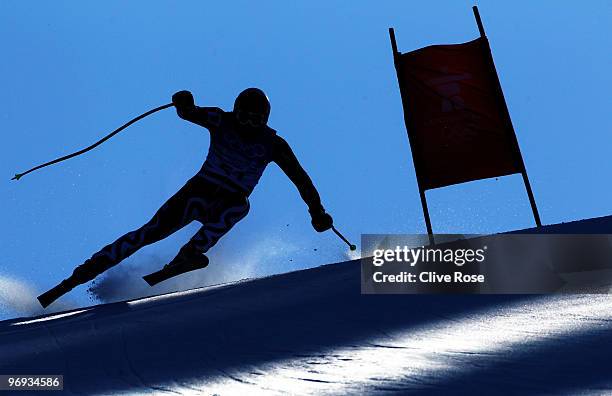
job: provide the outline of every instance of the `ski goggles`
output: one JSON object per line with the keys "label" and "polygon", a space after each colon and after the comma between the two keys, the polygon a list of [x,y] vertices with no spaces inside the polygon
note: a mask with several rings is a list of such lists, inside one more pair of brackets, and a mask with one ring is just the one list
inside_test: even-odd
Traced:
{"label": "ski goggles", "polygon": [[236,112],[236,118],[240,124],[245,125],[250,125],[254,127],[259,127],[265,125],[266,123],[265,115],[257,112],[253,112],[243,111],[240,110]]}

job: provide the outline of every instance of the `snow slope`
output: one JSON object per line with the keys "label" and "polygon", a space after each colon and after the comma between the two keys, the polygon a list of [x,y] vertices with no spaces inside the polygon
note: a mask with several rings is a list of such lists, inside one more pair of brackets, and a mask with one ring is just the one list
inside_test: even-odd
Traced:
{"label": "snow slope", "polygon": [[[136,300],[97,306],[52,315],[0,322],[0,374],[64,374],[66,394],[317,394],[612,394],[612,297],[604,295],[546,296],[459,295],[451,296],[399,295],[361,295],[359,261],[350,261],[280,275]],[[578,232],[598,226],[598,232],[611,233],[612,217],[554,226],[556,232]]]}

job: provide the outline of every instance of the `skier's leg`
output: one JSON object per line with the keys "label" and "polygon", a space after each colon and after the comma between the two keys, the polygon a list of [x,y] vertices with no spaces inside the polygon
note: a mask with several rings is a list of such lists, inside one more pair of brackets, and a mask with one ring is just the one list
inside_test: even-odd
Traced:
{"label": "skier's leg", "polygon": [[83,264],[75,269],[73,276],[74,280],[80,284],[92,280],[98,275],[120,262],[141,248],[165,238],[191,222],[205,206],[206,202],[195,194],[199,186],[193,186],[198,182],[191,180],[166,202],[145,225],[124,235],[95,254]]}
{"label": "skier's leg", "polygon": [[80,284],[86,283],[133,253],[141,247],[166,237],[184,225],[179,210],[182,206],[184,189],[182,189],[171,198],[159,209],[150,221],[138,229],[122,236],[113,243],[105,247],[74,270],[72,275],[53,288],[38,297],[39,302],[45,308],[54,301]]}
{"label": "skier's leg", "polygon": [[104,248],[75,269],[72,275],[53,288],[39,296],[38,299],[43,307],[47,307],[51,303],[78,285],[89,281],[130,255],[140,248],[166,237],[189,223],[196,218],[200,218],[210,204],[210,198],[215,196],[218,186],[203,182],[201,178],[192,178],[172,197],[162,206],[148,223],[138,229],[123,236],[113,243]]}

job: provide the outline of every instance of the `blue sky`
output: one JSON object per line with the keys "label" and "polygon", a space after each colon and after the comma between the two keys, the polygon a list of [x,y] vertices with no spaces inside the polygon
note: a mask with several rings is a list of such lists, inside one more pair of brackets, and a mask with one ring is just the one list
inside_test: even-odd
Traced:
{"label": "blue sky", "polygon": [[[259,86],[266,91],[272,102],[270,125],[286,138],[312,177],[339,229],[356,242],[361,233],[417,233],[425,230],[386,28],[395,27],[400,52],[433,44],[460,43],[478,36],[469,1],[390,2],[359,1],[347,2],[146,2],[37,2],[3,1],[0,5],[0,40],[4,58],[0,65],[0,124],[2,129],[0,194],[1,200],[0,276],[20,280],[37,292],[54,285],[99,248],[142,224],[202,165],[209,143],[208,131],[181,120],[169,109],[137,124],[90,153],[11,182],[14,173],[88,145],[137,114],[169,101],[173,91],[190,89],[198,104],[231,108],[235,95],[246,86]],[[611,140],[611,3],[603,1],[575,2],[515,2],[479,1],[478,3],[543,222],[547,224],[611,214],[612,190],[609,185]],[[234,269],[222,279],[261,275],[342,260],[347,250],[332,233],[318,234],[312,230],[306,208],[293,186],[276,166],[271,164],[251,198],[251,212],[211,253],[212,263]],[[520,175],[444,188],[427,192],[434,232],[481,233],[531,227],[533,221]],[[161,267],[199,227],[194,223],[167,240],[142,250],[124,263],[125,267],[153,256]],[[71,294],[76,305],[88,303],[84,287]],[[238,270],[244,261],[250,261],[247,274]]]}

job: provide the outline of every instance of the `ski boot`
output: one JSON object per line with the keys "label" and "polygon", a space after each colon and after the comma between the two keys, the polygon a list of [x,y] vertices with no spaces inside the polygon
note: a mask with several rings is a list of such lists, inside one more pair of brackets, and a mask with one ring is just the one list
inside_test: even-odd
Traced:
{"label": "ski boot", "polygon": [[91,259],[87,259],[84,263],[76,268],[71,276],[61,282],[53,288],[37,297],[43,308],[47,307],[53,302],[79,285],[94,279],[97,273],[94,269],[94,263]]}
{"label": "ski boot", "polygon": [[209,260],[207,256],[193,249],[183,247],[178,254],[171,262],[167,264],[160,270],[142,277],[151,287],[161,282],[184,273],[199,269],[205,268],[209,264]]}

